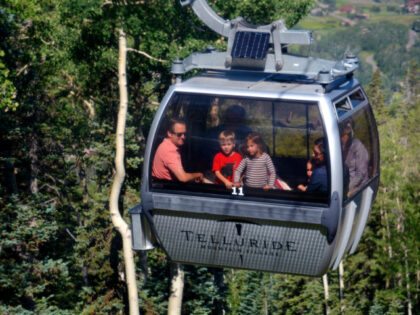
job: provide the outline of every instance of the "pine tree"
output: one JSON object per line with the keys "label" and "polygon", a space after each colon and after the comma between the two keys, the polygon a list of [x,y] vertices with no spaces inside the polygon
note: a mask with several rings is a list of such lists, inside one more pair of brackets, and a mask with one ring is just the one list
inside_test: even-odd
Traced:
{"label": "pine tree", "polygon": [[377,118],[377,123],[381,125],[384,121],[384,113],[385,107],[384,100],[384,96],[382,84],[382,74],[378,68],[373,75],[372,79],[369,85],[366,90],[369,99],[375,115]]}

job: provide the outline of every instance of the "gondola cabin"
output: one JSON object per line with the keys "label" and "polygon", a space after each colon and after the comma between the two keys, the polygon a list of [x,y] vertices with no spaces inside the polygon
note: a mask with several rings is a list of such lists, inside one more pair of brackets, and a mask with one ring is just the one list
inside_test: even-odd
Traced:
{"label": "gondola cabin", "polygon": [[[352,55],[339,64],[323,60],[294,56],[283,53],[281,69],[277,67],[275,52],[263,52],[264,60],[258,59],[256,55],[246,56],[233,52],[238,47],[233,44],[230,51],[219,53],[212,49],[174,63],[173,73],[179,75],[193,68],[204,69],[201,73],[183,81],[179,79],[171,86],[159,107],[150,130],[145,154],[140,204],[131,210],[134,250],[147,250],[157,245],[162,247],[173,261],[183,263],[257,270],[315,276],[324,274],[330,268],[336,268],[345,253],[354,252],[360,240],[379,182],[379,146],[375,121],[366,94],[352,74],[358,62]],[[186,174],[200,174],[196,180],[182,181],[168,168],[169,176],[160,176],[156,168],[179,162]],[[165,141],[174,143],[178,156],[167,155],[159,166],[156,161],[159,149]],[[218,167],[216,155],[226,156],[235,151],[241,158]],[[263,168],[256,164],[259,156],[265,156],[271,167]],[[216,169],[234,184],[224,184],[216,176]],[[224,152],[222,146],[227,140],[232,151]],[[175,123],[182,126],[181,133],[174,129]],[[252,150],[252,143],[257,143],[256,156]],[[260,180],[265,181],[263,185],[256,183]]]}

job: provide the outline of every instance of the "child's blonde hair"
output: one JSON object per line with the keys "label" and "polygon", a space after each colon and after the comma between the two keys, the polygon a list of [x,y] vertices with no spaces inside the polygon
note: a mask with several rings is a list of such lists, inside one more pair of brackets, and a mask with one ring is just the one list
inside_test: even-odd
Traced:
{"label": "child's blonde hair", "polygon": [[224,130],[219,134],[218,139],[220,141],[225,141],[229,140],[235,143],[235,133],[231,130]]}

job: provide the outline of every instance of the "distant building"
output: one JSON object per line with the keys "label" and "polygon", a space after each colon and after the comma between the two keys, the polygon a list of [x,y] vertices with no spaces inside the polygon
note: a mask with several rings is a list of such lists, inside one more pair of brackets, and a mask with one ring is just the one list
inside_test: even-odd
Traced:
{"label": "distant building", "polygon": [[407,12],[415,14],[419,14],[420,12],[420,0],[415,0],[408,2],[405,6]]}
{"label": "distant building", "polygon": [[342,5],[341,7],[340,5],[339,12],[342,13],[346,13],[353,14],[357,11],[355,11],[355,7],[353,6],[346,5]]}

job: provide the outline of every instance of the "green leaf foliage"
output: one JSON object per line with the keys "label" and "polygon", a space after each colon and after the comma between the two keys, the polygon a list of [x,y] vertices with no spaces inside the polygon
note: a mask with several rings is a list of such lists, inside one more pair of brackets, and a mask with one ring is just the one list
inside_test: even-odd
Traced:
{"label": "green leaf foliage", "polygon": [[[126,314],[128,310],[121,240],[109,219],[108,200],[114,171],[115,133],[119,96],[117,71],[118,53],[118,28],[123,28],[128,34],[127,78],[129,83],[129,114],[127,120],[125,157],[126,175],[120,203],[121,214],[128,221],[128,210],[138,203],[146,138],[157,106],[171,82],[170,65],[175,58],[183,58],[210,45],[223,49],[226,43],[198,20],[189,8],[181,8],[178,1],[22,0],[5,0],[0,2],[0,314]],[[361,24],[351,30],[323,35],[311,52],[320,56],[337,58],[343,55],[350,39],[357,51],[373,52],[380,71],[372,75],[362,62],[362,80],[370,85],[367,90],[378,121],[381,141],[381,187],[357,253],[344,261],[344,296],[340,298],[337,271],[328,272],[329,300],[325,300],[322,279],[248,271],[186,266],[182,314],[322,314],[328,305],[331,314],[374,314],[406,314],[409,298],[413,312],[419,309],[418,299],[420,184],[419,151],[420,123],[418,42],[408,51],[404,51],[407,30],[390,24]],[[170,262],[163,251],[156,249],[145,253],[136,253],[137,280],[141,311],[146,314],[166,314],[170,282]],[[241,16],[251,23],[266,24],[283,17],[288,27],[295,25],[311,8],[313,1],[236,0],[232,1],[209,1],[216,12],[228,19]]]}

